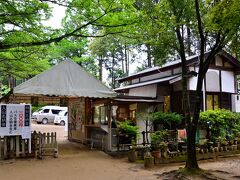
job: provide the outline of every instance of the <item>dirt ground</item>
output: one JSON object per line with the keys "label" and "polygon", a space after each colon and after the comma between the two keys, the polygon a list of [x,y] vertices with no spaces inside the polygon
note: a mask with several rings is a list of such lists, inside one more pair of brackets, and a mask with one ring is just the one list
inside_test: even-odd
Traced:
{"label": "dirt ground", "polygon": [[57,139],[59,143],[62,143],[67,141],[67,133],[68,132],[64,131],[64,126],[57,125],[51,124],[46,125],[40,124],[36,124],[34,121],[32,124],[32,131],[36,131],[39,132],[37,131],[46,132],[56,132],[57,134]]}
{"label": "dirt ground", "polygon": [[[146,170],[143,168],[143,164],[136,164],[128,163],[126,158],[118,159],[113,158],[103,152],[95,150],[91,150],[78,143],[69,143],[66,139],[67,132],[64,132],[64,127],[52,125],[33,125],[33,129],[47,132],[58,131],[59,147],[59,157],[55,159],[52,157],[47,157],[42,160],[32,159],[23,159],[0,161],[0,180],[149,180],[164,179],[160,174],[173,170],[185,165],[183,164],[160,165],[150,170]],[[206,169],[217,170],[216,172],[220,179],[240,179],[240,157],[235,157],[231,158],[221,159],[217,162],[205,161],[200,161],[200,168]]]}

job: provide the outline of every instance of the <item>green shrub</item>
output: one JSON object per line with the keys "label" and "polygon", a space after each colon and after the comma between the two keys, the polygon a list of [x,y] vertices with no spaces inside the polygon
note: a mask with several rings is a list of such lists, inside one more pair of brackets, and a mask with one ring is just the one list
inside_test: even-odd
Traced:
{"label": "green shrub", "polygon": [[158,144],[163,141],[167,138],[168,132],[165,130],[161,131],[156,131],[151,134],[151,142],[157,144]]}
{"label": "green shrub", "polygon": [[139,131],[140,127],[138,126],[132,125],[130,121],[128,120],[127,120],[123,122],[117,122],[117,123],[119,127],[120,132],[123,133],[135,135],[137,138],[139,134]]}
{"label": "green shrub", "polygon": [[200,126],[209,127],[209,129],[211,133],[211,139],[215,140],[218,139],[226,138],[230,140],[234,139],[237,133],[240,132],[240,115],[239,113],[235,113],[228,110],[222,109],[218,109],[216,110],[208,110],[204,112],[201,112],[199,118],[199,124]]}
{"label": "green shrub", "polygon": [[166,130],[162,130],[164,131],[155,131],[155,132],[151,134],[151,146],[152,150],[157,150],[161,149],[160,150],[166,147],[167,144],[165,142],[167,138],[168,134],[168,131]]}
{"label": "green shrub", "polygon": [[156,113],[152,113],[151,116],[151,120],[155,123],[167,123],[180,124],[183,118],[183,116],[179,114],[175,113],[168,113],[158,112],[154,112]]}

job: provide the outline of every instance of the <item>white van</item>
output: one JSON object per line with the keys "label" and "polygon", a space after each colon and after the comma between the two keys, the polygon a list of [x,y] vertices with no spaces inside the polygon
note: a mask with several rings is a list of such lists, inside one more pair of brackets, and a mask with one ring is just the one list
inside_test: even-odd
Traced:
{"label": "white van", "polygon": [[55,116],[59,114],[59,112],[63,111],[67,111],[68,108],[67,107],[53,106],[45,106],[40,109],[39,110],[38,112],[34,112],[32,116],[34,121],[35,119],[36,121],[36,122],[40,124],[41,123],[43,124],[52,123],[54,122]]}
{"label": "white van", "polygon": [[54,123],[55,125],[59,125],[64,126],[67,124],[68,120],[68,111],[62,111],[60,112],[59,113],[59,114],[55,116]]}

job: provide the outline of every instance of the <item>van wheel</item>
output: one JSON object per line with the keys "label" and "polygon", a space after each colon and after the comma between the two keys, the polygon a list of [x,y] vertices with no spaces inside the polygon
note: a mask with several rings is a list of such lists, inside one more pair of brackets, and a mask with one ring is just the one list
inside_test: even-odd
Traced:
{"label": "van wheel", "polygon": [[61,121],[60,124],[62,126],[66,125],[65,124],[65,121]]}
{"label": "van wheel", "polygon": [[47,118],[43,118],[42,120],[42,124],[47,124],[48,123],[48,119]]}

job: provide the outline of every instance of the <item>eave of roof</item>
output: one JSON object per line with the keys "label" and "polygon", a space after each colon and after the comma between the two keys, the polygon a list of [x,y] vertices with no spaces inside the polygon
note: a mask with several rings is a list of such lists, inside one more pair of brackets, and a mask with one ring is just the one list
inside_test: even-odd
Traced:
{"label": "eave of roof", "polygon": [[[156,67],[147,69],[132,75],[126,77],[120,78],[118,80],[119,83],[121,83],[127,80],[129,80],[137,78],[144,76],[150,75],[154,74],[158,72],[163,72],[173,68],[176,68],[181,66],[181,60],[177,60],[175,61],[169,62],[163,65],[161,66],[163,67]],[[191,56],[187,58],[187,64],[189,65],[195,62],[197,62],[199,55],[193,55],[195,56]]]}
{"label": "eave of roof", "polygon": [[119,91],[129,89],[140,87],[149,85],[156,84],[160,83],[167,82],[177,77],[182,76],[180,75],[176,75],[172,76],[166,77],[159,79],[153,80],[139,83],[135,84],[133,84],[126,86],[114,89],[114,91]]}
{"label": "eave of roof", "polygon": [[113,101],[126,102],[137,102],[152,103],[159,103],[163,102],[163,101],[156,99],[152,100],[146,99],[123,99],[117,98],[112,100],[115,100]]}

